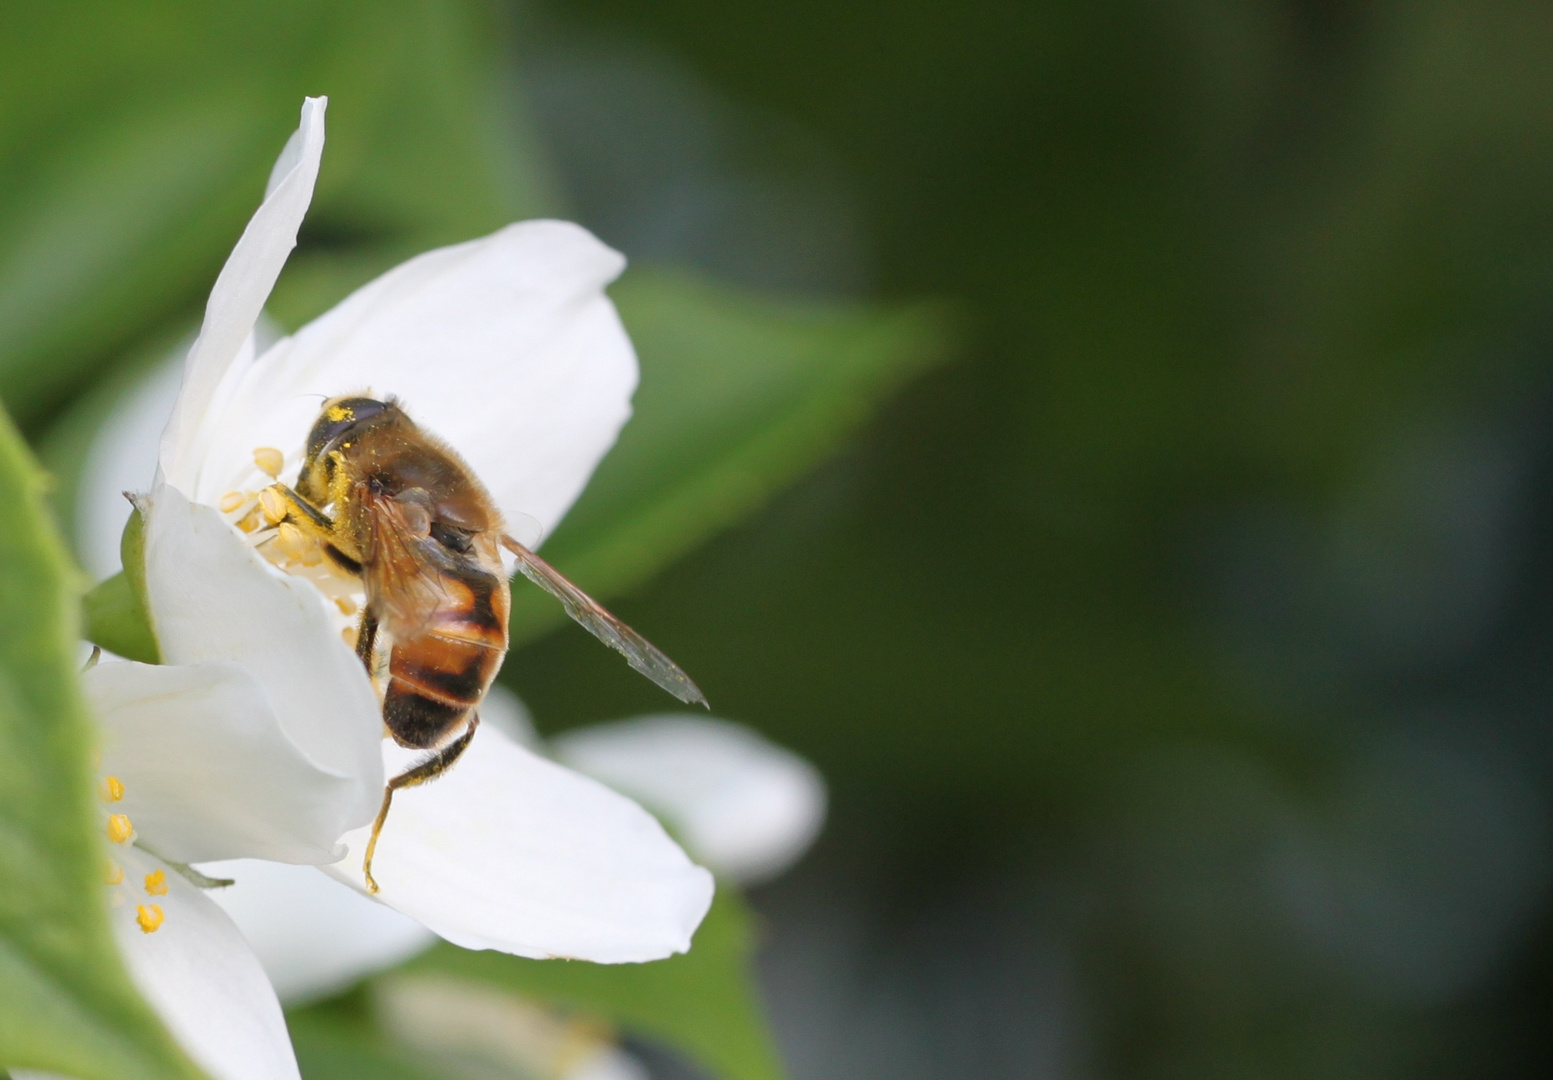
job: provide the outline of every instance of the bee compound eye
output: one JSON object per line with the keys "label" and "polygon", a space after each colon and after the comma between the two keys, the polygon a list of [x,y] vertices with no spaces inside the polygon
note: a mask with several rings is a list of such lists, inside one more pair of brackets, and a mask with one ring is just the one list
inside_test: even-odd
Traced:
{"label": "bee compound eye", "polygon": [[341,397],[326,402],[308,437],[307,450],[307,460],[314,460],[342,437],[360,424],[380,414],[390,407],[386,402],[364,397]]}

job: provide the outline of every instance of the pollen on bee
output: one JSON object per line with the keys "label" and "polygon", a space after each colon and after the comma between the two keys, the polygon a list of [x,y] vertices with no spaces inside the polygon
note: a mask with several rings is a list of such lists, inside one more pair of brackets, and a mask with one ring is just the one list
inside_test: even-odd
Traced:
{"label": "pollen on bee", "polygon": [[280,450],[272,447],[261,447],[253,450],[253,459],[257,467],[272,479],[277,478],[284,463],[284,456]]}
{"label": "pollen on bee", "polygon": [[147,894],[155,896],[166,895],[168,891],[168,886],[165,872],[161,868],[149,873],[144,877],[144,887]]}
{"label": "pollen on bee", "polygon": [[122,866],[114,862],[109,861],[104,873],[104,883],[111,886],[121,884],[124,880],[124,870]]}
{"label": "pollen on bee", "polygon": [[116,844],[122,844],[128,841],[133,834],[133,826],[128,816],[121,813],[110,814],[107,823],[107,834],[110,841]]}
{"label": "pollen on bee", "polygon": [[351,420],[355,418],[352,411],[349,407],[342,405],[334,405],[325,410],[325,417],[332,422],[339,422],[343,420]]}
{"label": "pollen on bee", "polygon": [[224,513],[230,513],[241,507],[247,498],[242,492],[232,491],[223,495],[218,503],[219,510]]}
{"label": "pollen on bee", "polygon": [[141,930],[147,934],[156,932],[162,925],[165,919],[162,908],[158,904],[137,905],[136,920]]}
{"label": "pollen on bee", "polygon": [[112,803],[122,800],[125,790],[123,782],[114,776],[106,776],[99,787],[99,795],[104,802]]}
{"label": "pollen on bee", "polygon": [[271,524],[277,524],[283,521],[289,512],[284,498],[272,488],[266,488],[259,493],[259,506],[263,513],[264,518]]}

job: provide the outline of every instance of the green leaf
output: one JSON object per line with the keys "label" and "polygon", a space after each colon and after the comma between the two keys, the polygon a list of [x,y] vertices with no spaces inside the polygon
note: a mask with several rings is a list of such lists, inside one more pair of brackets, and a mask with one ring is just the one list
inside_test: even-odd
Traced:
{"label": "green leaf", "polygon": [[515,95],[497,83],[500,40],[485,5],[417,0],[277,0],[250,8],[215,9],[193,0],[135,4],[87,0],[69,5],[35,5],[0,37],[0,398],[27,425],[85,384],[95,371],[169,322],[194,315],[260,198],[270,166],[295,124],[304,94],[330,95],[329,137],[317,197],[293,273],[274,298],[282,318],[317,313],[357,283],[413,253],[484,232],[553,204],[531,141],[521,140],[522,117],[507,117]]}
{"label": "green leaf", "polygon": [[100,583],[88,592],[83,599],[86,639],[109,651],[129,659],[152,664],[161,663],[159,648],[150,620],[144,568],[144,531],[142,514],[137,508],[131,515],[121,539],[121,557],[124,570]]}
{"label": "green leaf", "polygon": [[101,877],[105,860],[90,760],[93,733],[75,670],[80,579],[43,507],[44,480],[6,416],[0,416],[0,602],[0,1066],[46,1070],[89,1080],[149,1080],[200,1076],[131,986],[110,932]]}
{"label": "green leaf", "polygon": [[[627,591],[719,530],[742,518],[833,450],[889,393],[949,353],[950,319],[941,306],[923,305],[893,309],[780,300],[663,271],[631,272],[612,293],[638,352],[642,373],[633,418],[575,506],[545,546],[544,555],[594,595],[609,596]],[[513,643],[535,639],[565,617],[559,606],[537,590],[517,587],[512,598]]]}
{"label": "green leaf", "polygon": [[636,965],[599,965],[576,961],[535,961],[487,951],[475,952],[442,943],[401,970],[408,972],[430,972],[466,978],[507,989],[566,1008],[590,1014],[683,1051],[724,1080],[779,1080],[784,1075],[768,1036],[748,970],[753,941],[751,914],[733,889],[722,885],[687,954],[656,962]]}

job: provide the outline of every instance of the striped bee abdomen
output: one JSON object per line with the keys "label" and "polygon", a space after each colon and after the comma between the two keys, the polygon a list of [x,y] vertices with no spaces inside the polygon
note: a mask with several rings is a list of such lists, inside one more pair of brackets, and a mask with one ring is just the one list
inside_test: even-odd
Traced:
{"label": "striped bee abdomen", "polygon": [[424,748],[434,746],[480,702],[499,670],[507,645],[508,586],[505,578],[472,566],[455,576],[443,577],[447,598],[417,636],[393,642],[388,668],[389,682],[384,701],[384,722],[400,745]]}

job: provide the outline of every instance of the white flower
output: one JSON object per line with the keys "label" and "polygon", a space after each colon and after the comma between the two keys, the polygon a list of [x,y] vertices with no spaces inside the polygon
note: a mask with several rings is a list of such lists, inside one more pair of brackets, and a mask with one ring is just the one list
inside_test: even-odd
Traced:
{"label": "white flower", "polygon": [[[181,877],[187,860],[245,856],[317,862],[334,857],[341,778],[312,761],[285,733],[253,677],[235,665],[152,666],[125,662],[99,664],[83,676],[88,699],[101,725],[103,821],[111,852],[106,871],[110,924],[131,977],[189,1055],[217,1080],[276,1080],[299,1076],[280,1007],[262,966],[230,918],[199,889]],[[318,798],[298,803],[293,796],[297,790],[313,791]],[[16,1071],[18,1080],[38,1074]]]}
{"label": "white flower", "polygon": [[[642,718],[581,728],[559,736],[547,747],[560,761],[637,798],[661,815],[697,859],[730,881],[751,885],[778,875],[807,850],[824,820],[826,798],[824,782],[810,763],[741,726],[699,715]],[[237,879],[237,886],[212,894],[248,937],[283,1002],[300,1003],[326,997],[418,953],[433,939],[419,924],[373,903],[309,867],[241,860],[201,867],[210,874]],[[481,709],[487,724],[541,750],[522,704],[508,690],[496,685]]]}
{"label": "white flower", "polygon": [[[310,98],[256,213],[216,282],[161,444],[156,479],[141,504],[145,519],[145,574],[151,618],[166,667],[106,662],[88,676],[95,704],[113,738],[142,839],[166,858],[182,862],[244,856],[328,867],[331,874],[360,890],[362,841],[381,795],[386,755],[378,702],[362,665],[340,635],[345,616],[313,579],[284,573],[260,555],[222,506],[269,483],[267,447],[278,449],[281,479],[294,477],[320,399],[346,393],[395,394],[419,424],[449,440],[487,485],[504,515],[533,517],[548,531],[569,507],[626,419],[636,379],[635,355],[603,290],[622,268],[621,258],[575,225],[535,221],[413,259],[361,289],[329,313],[255,357],[253,330],[310,201],[322,151],[324,101]],[[565,956],[605,962],[647,961],[684,950],[711,900],[711,876],[691,863],[649,814],[622,796],[521,747],[492,725],[438,783],[400,793],[376,854],[377,899],[458,944],[536,957]],[[168,910],[163,928],[135,946],[170,940],[177,911]],[[201,911],[210,904],[190,889],[188,902]]]}
{"label": "white flower", "polygon": [[665,819],[695,858],[724,879],[742,885],[754,885],[775,878],[791,867],[810,848],[824,822],[827,801],[825,783],[813,765],[744,726],[695,714],[666,714],[593,725],[562,733],[548,747],[556,761],[596,779],[642,803]]}

